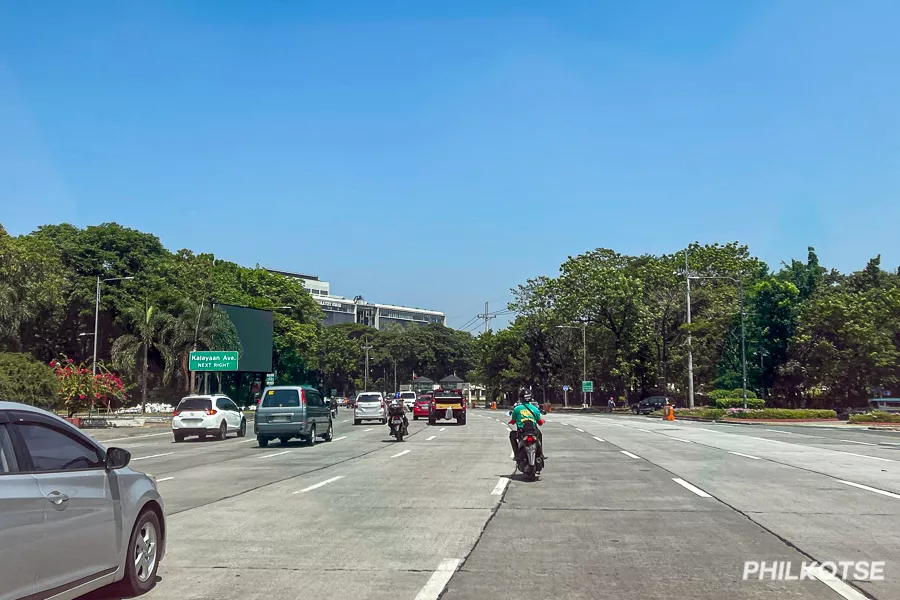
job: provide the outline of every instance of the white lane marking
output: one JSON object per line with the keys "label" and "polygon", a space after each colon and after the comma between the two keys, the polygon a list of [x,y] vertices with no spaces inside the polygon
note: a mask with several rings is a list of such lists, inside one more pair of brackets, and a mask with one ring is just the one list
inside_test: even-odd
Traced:
{"label": "white lane marking", "polygon": [[391,456],[391,458],[394,458],[402,456],[412,451],[410,450],[405,450]]}
{"label": "white lane marking", "polygon": [[497,483],[493,489],[490,495],[501,495],[509,482],[509,477],[500,477]]}
{"label": "white lane marking", "polygon": [[649,433],[653,433],[652,431],[640,428],[634,428],[636,429],[643,432]]}
{"label": "white lane marking", "polygon": [[239,444],[253,442],[257,441],[257,439],[255,438],[249,438],[251,439],[242,440],[235,443]]}
{"label": "white lane marking", "polygon": [[763,441],[782,444],[787,442],[785,442],[779,440],[775,440],[767,438],[763,438],[750,436],[746,436],[750,439],[753,439]]}
{"label": "white lane marking", "polygon": [[698,428],[699,430],[704,431],[716,433],[721,433],[723,432],[716,431],[711,429],[703,428]]}
{"label": "white lane marking", "polygon": [[[446,429],[446,427],[443,427],[439,429],[439,432],[444,432]],[[497,420],[500,422],[503,422],[501,421]]]}
{"label": "white lane marking", "polygon": [[747,454],[742,453],[738,452],[730,451],[727,453],[755,460],[762,460],[758,457]]}
{"label": "white lane marking", "polygon": [[286,454],[292,451],[290,450],[286,450],[284,451],[283,451],[258,457],[256,458],[261,459],[269,458]]}
{"label": "white lane marking", "polygon": [[890,459],[854,453],[842,451],[836,451],[841,453],[855,456],[860,457],[887,462],[897,462],[891,459]]}
{"label": "white lane marking", "polygon": [[347,438],[347,436],[342,436],[340,437],[336,438],[332,441],[339,441]]}
{"label": "white lane marking", "polygon": [[848,443],[864,445],[873,446],[877,446],[878,444],[871,443],[867,442],[863,442],[851,440],[847,440],[841,439],[842,440],[837,440],[839,441]]}
{"label": "white lane marking", "polygon": [[620,450],[621,453],[634,459],[639,459],[640,457],[625,450]]}
{"label": "white lane marking", "polygon": [[171,477],[160,478],[162,479],[156,479],[157,483],[173,480],[175,478],[170,476]]}
{"label": "white lane marking", "polygon": [[430,441],[436,438],[437,437],[433,435],[427,438],[426,437],[426,441]]}
{"label": "white lane marking", "polygon": [[712,496],[701,489],[682,479],[678,478],[672,478],[673,481],[687,489],[692,492],[701,497],[707,498],[711,498]]}
{"label": "white lane marking", "polygon": [[345,419],[340,422],[345,423],[349,422],[349,419]]}
{"label": "white lane marking", "polygon": [[456,571],[461,563],[461,559],[444,559],[437,568],[415,598],[415,600],[436,600]]}
{"label": "white lane marking", "polygon": [[867,600],[868,597],[864,595],[825,569],[821,566],[813,567],[809,566],[805,568],[808,573],[840,595],[846,600]]}
{"label": "white lane marking", "polygon": [[136,461],[155,458],[166,456],[174,454],[174,452],[167,452],[169,453],[165,453],[134,458],[130,459],[133,461]]}
{"label": "white lane marking", "polygon": [[307,487],[298,491],[293,492],[293,494],[297,494],[304,493],[320,488],[331,483],[340,480],[345,476],[336,476],[318,483]]}
{"label": "white lane marking", "polygon": [[368,432],[373,431],[374,428],[363,429],[364,432]]}
{"label": "white lane marking", "polygon": [[669,436],[671,439],[686,443],[693,443],[693,441],[673,436]]}
{"label": "white lane marking", "polygon": [[593,435],[593,439],[597,440],[599,442],[604,442],[606,441],[598,437],[594,436]]}
{"label": "white lane marking", "polygon": [[110,440],[96,440],[102,443],[131,440],[132,439],[136,439],[154,437],[170,435],[173,435],[171,431],[169,431],[164,433],[146,434],[109,439]]}
{"label": "white lane marking", "polygon": [[792,432],[785,431],[772,429],[763,428],[763,430],[773,432],[785,434],[792,434]]}
{"label": "white lane marking", "polygon": [[584,430],[580,429],[581,428],[576,428],[576,431],[583,433],[584,433]]}
{"label": "white lane marking", "polygon": [[900,500],[900,494],[898,494],[856,483],[844,480],[837,479],[839,482],[855,487],[875,493],[896,499]]}

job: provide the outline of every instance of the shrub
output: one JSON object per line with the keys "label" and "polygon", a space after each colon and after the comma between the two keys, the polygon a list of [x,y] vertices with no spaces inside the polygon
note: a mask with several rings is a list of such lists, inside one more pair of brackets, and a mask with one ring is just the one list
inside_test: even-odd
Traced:
{"label": "shrub", "polygon": [[762,419],[836,419],[838,414],[833,410],[801,409],[777,409],[773,408],[755,409],[731,408],[726,411],[725,416],[731,418]]}
{"label": "shrub", "polygon": [[900,423],[900,414],[892,413],[888,413],[880,411],[874,411],[866,414],[854,414],[849,417],[849,421],[853,423],[865,423],[869,422],[890,423]]}
{"label": "shrub", "polygon": [[52,369],[41,362],[34,359],[30,354],[14,353],[0,353],[0,399],[38,406],[44,408],[51,408],[56,405],[58,397],[58,383]]}
{"label": "shrub", "polygon": [[[707,395],[711,407],[716,405],[714,401],[727,398],[743,398],[743,391],[741,387],[733,390],[721,390],[719,389],[711,390]],[[748,399],[757,397],[755,393],[752,390],[748,389],[747,394]]]}
{"label": "shrub", "polygon": [[[709,405],[721,409],[736,408],[743,408],[744,400],[740,397],[727,397],[721,398],[711,399]],[[764,408],[765,404],[763,400],[754,397],[750,397],[748,391],[747,406],[748,409],[760,409]]]}
{"label": "shrub", "polygon": [[708,407],[700,407],[698,408],[676,408],[675,413],[676,417],[683,416],[711,419],[720,419],[726,412],[724,409]]}

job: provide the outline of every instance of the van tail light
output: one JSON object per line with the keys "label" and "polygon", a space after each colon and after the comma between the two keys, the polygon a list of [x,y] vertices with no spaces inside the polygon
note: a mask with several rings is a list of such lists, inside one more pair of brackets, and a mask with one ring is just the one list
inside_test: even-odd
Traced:
{"label": "van tail light", "polygon": [[206,409],[205,412],[206,416],[207,414],[208,416],[217,414],[217,410],[215,409]]}
{"label": "van tail light", "polygon": [[173,414],[175,417],[179,416],[181,412],[180,410],[175,410]]}
{"label": "van tail light", "polygon": [[535,438],[532,435],[526,436],[525,441],[525,442],[530,444],[535,442]]}

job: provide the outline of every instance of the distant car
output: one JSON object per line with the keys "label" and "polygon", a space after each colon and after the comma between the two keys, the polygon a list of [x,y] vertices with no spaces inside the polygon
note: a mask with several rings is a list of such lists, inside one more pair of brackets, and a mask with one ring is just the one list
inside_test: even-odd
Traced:
{"label": "distant car", "polygon": [[228,433],[233,432],[239,437],[245,437],[247,424],[243,413],[231,399],[226,396],[213,395],[211,396],[189,396],[182,399],[175,410],[172,421],[172,429],[175,442],[181,442],[188,436],[196,435],[201,439],[205,439],[207,435],[212,435],[221,440],[225,439]]}
{"label": "distant car", "polygon": [[427,395],[421,395],[415,402],[413,408],[413,419],[417,420],[421,417],[426,419],[429,417],[431,408],[431,396]]}
{"label": "distant car", "polygon": [[660,410],[666,404],[667,398],[663,396],[652,396],[642,400],[639,402],[632,405],[631,409],[634,414],[650,414],[656,410]]}
{"label": "distant car", "polygon": [[362,422],[368,420],[377,420],[386,425],[387,419],[387,409],[383,395],[379,392],[364,392],[357,395],[355,403],[354,416],[354,425],[358,425]]}
{"label": "distant car", "polygon": [[71,599],[116,582],[123,588],[108,595],[118,598],[144,594],[155,586],[158,566],[165,553],[166,529],[164,503],[151,476],[129,469],[130,453],[122,448],[105,448],[56,415],[22,404],[0,401],[0,579],[0,599],[47,598]]}
{"label": "distant car", "polygon": [[416,401],[417,397],[416,392],[410,391],[400,392],[400,397],[404,405],[407,410],[412,410]]}

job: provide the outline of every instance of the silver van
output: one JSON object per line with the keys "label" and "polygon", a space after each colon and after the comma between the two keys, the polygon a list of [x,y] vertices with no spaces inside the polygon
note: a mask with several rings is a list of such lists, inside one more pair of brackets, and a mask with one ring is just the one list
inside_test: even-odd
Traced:
{"label": "silver van", "polygon": [[293,438],[299,438],[313,446],[319,436],[325,441],[331,441],[333,437],[333,423],[330,409],[326,404],[323,397],[316,389],[305,386],[267,386],[262,394],[256,411],[254,429],[259,446],[266,447],[271,439],[279,439],[283,445]]}

